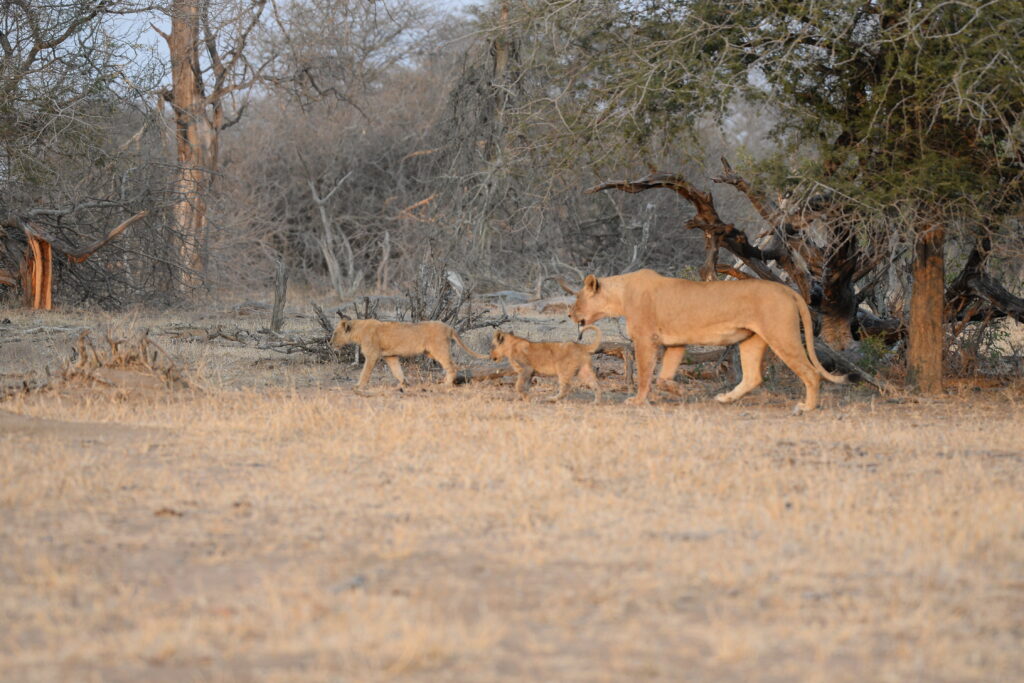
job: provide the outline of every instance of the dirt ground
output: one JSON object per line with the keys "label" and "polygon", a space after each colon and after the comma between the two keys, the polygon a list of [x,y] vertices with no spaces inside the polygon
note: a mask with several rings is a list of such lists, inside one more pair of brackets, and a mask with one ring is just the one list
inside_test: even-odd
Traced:
{"label": "dirt ground", "polygon": [[[372,397],[352,393],[358,366],[166,334],[175,323],[263,328],[270,313],[260,306],[206,311],[110,315],[78,311],[0,311],[0,387],[40,384],[59,371],[81,329],[146,330],[187,370],[190,388],[74,382],[8,396],[0,406],[0,679],[13,681],[358,680],[488,681],[492,680],[979,681],[1024,680],[1024,384],[1017,382],[958,383],[942,397],[880,396],[867,388],[824,386],[820,411],[795,418],[789,412],[801,394],[787,369],[770,368],[766,385],[735,406],[711,403],[723,381],[687,381],[682,394],[646,407],[625,406],[620,360],[599,361],[607,400],[597,407],[583,388],[561,404],[516,401],[510,378],[443,389],[437,366],[405,364],[412,388],[399,394],[383,366],[375,373]],[[512,324],[515,333],[568,339],[574,331],[557,312]],[[315,332],[315,323],[295,309],[285,330]],[[469,345],[483,352],[490,330],[467,334]],[[555,390],[546,379],[532,389],[540,397]],[[601,327],[614,339],[618,324],[607,320]]]}

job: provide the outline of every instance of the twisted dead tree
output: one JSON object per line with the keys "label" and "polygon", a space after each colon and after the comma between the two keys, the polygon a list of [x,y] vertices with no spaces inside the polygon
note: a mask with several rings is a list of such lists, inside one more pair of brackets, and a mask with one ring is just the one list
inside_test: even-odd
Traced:
{"label": "twisted dead tree", "polygon": [[65,239],[49,232],[36,223],[19,216],[9,216],[0,223],[0,256],[4,261],[18,263],[17,275],[11,270],[0,270],[0,284],[14,286],[20,282],[25,305],[36,309],[51,310],[53,301],[53,250],[66,257],[69,263],[80,264],[127,229],[132,224],[148,215],[148,211],[141,211],[124,221],[104,236],[80,248]]}

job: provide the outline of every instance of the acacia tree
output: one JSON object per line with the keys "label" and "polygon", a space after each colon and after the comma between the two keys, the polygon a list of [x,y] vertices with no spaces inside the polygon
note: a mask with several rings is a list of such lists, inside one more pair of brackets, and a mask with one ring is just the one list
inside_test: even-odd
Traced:
{"label": "acacia tree", "polygon": [[[560,84],[533,102],[561,124],[559,134],[596,146],[618,138],[641,146],[655,137],[680,139],[701,119],[710,115],[726,126],[739,103],[752,103],[778,122],[771,134],[779,148],[770,173],[757,175],[764,182],[796,178],[821,207],[814,210],[823,223],[845,216],[844,229],[832,232],[825,261],[846,249],[853,260],[850,272],[862,275],[894,233],[904,240],[914,255],[909,325],[908,373],[912,382],[926,392],[941,388],[945,294],[943,248],[948,234],[968,240],[985,235],[996,242],[1020,227],[1013,219],[1024,198],[1024,5],[1012,0],[830,2],[797,4],[786,0],[730,4],[709,0],[581,3],[557,0],[527,4],[518,16],[524,32],[557,36],[562,47],[559,58],[545,63],[545,74]],[[802,228],[783,219],[773,225],[786,239]],[[773,215],[778,207],[764,200],[762,217]],[[997,303],[1005,315],[1015,301],[1005,297]],[[835,290],[849,301],[853,283]]]}

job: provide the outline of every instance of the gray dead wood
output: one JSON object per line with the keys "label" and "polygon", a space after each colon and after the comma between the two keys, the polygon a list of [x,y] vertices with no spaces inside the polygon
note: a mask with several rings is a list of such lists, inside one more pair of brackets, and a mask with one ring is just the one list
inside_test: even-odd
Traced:
{"label": "gray dead wood", "polygon": [[891,393],[894,388],[890,383],[867,372],[820,340],[815,338],[815,350],[816,354],[823,364],[849,376],[856,381],[862,381],[871,385],[884,394]]}
{"label": "gray dead wood", "polygon": [[275,294],[270,328],[272,332],[280,332],[284,321],[284,312],[287,290],[287,281],[288,275],[286,266],[283,260],[279,260],[276,265],[275,282]]}
{"label": "gray dead wood", "polygon": [[614,342],[606,342],[601,344],[595,353],[621,358],[624,364],[623,375],[626,384],[631,388],[635,387],[634,364],[634,356],[632,344],[628,343]]}

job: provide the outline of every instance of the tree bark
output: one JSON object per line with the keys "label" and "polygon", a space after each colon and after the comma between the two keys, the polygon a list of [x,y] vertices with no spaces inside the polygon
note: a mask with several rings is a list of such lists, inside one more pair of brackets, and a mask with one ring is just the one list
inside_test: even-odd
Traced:
{"label": "tree bark", "polygon": [[207,102],[202,89],[199,58],[201,6],[202,0],[173,0],[171,8],[172,26],[170,35],[166,36],[170,53],[172,76],[172,87],[168,100],[175,116],[178,175],[176,182],[177,201],[174,208],[176,227],[179,232],[178,252],[180,264],[183,268],[182,285],[186,290],[202,283],[204,272],[204,259],[206,235],[206,196],[215,162],[212,156],[212,142],[216,133],[206,115]]}
{"label": "tree bark", "polygon": [[924,394],[934,394],[942,391],[943,354],[944,340],[944,260],[943,256],[944,230],[941,226],[927,225],[919,229],[915,237],[915,258],[912,268],[913,281],[910,308],[910,320],[908,332],[908,384]]}

